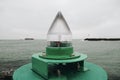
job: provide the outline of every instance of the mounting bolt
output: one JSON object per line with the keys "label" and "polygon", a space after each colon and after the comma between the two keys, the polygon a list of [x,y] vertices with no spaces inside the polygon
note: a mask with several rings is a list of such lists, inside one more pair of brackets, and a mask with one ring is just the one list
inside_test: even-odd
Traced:
{"label": "mounting bolt", "polygon": [[58,76],[61,76],[61,72],[58,68],[57,71]]}
{"label": "mounting bolt", "polygon": [[43,51],[42,56],[46,56],[46,53],[44,52]]}
{"label": "mounting bolt", "polygon": [[71,57],[75,56],[75,54],[72,54]]}
{"label": "mounting bolt", "polygon": [[80,68],[80,63],[78,61],[77,65],[77,69],[79,72]]}

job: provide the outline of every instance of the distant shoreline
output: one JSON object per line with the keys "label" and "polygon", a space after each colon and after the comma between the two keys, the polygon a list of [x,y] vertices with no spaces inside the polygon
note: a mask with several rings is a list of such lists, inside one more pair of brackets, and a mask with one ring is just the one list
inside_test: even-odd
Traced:
{"label": "distant shoreline", "polygon": [[34,40],[34,38],[26,38],[23,40]]}
{"label": "distant shoreline", "polygon": [[83,40],[88,41],[120,41],[120,38],[86,38]]}

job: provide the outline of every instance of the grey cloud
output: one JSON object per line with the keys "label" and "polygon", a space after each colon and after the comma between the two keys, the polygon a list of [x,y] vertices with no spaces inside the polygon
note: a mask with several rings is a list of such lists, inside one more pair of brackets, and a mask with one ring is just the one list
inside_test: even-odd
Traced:
{"label": "grey cloud", "polygon": [[10,38],[18,39],[21,38],[27,37],[44,38],[40,36],[43,35],[45,36],[56,14],[59,10],[61,10],[73,33],[73,37],[76,38],[80,38],[80,36],[87,37],[89,33],[91,35],[88,37],[120,37],[119,35],[120,23],[119,25],[120,19],[120,1],[118,0],[74,0],[51,0],[53,1],[47,0],[0,0],[0,39],[5,38],[5,39]]}

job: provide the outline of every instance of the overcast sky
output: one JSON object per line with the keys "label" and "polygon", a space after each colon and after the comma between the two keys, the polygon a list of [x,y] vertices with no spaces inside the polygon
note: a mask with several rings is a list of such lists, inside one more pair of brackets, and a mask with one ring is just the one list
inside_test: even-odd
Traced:
{"label": "overcast sky", "polygon": [[31,37],[41,39],[41,38],[45,38],[48,30],[50,26],[58,11],[61,11],[67,22],[72,32],[73,36],[73,38],[77,38],[94,37],[120,37],[120,0],[0,0],[0,39],[22,39],[26,37]]}

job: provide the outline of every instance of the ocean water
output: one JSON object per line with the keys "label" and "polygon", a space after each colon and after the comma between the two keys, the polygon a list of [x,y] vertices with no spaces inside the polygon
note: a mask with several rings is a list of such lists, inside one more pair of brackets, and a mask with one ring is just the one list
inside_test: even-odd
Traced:
{"label": "ocean water", "polygon": [[[79,40],[73,40],[73,44],[74,50],[75,51],[89,55],[87,56],[89,57],[85,60],[94,63],[101,66],[102,67],[106,70],[108,74],[109,80],[120,80],[120,74],[119,76],[120,70],[120,41],[82,41],[78,39]],[[15,67],[15,69],[22,65],[27,63],[30,62],[31,56],[32,54],[39,53],[41,51],[45,51],[46,43],[46,41],[44,40],[0,40],[0,71],[4,69],[7,69],[9,65],[9,68]]]}

